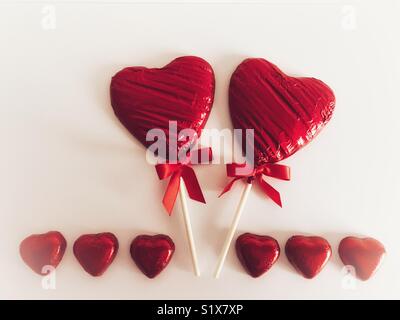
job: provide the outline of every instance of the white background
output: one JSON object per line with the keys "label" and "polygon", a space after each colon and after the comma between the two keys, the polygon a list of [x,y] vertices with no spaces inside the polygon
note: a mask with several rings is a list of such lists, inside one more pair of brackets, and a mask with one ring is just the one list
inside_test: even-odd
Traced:
{"label": "white background", "polygon": [[[1,1],[0,6],[0,111],[1,148],[0,167],[0,298],[36,298],[43,299],[76,298],[148,299],[155,298],[219,299],[344,298],[400,298],[399,211],[399,119],[400,49],[398,37],[400,8],[398,1],[335,1],[265,1],[261,3],[216,3],[166,4],[79,2],[72,3],[53,2],[53,7],[37,1]],[[160,203],[166,183],[158,181],[153,167],[146,163],[144,148],[130,136],[113,115],[109,100],[109,79],[121,68],[132,65],[160,67],[179,55],[200,55],[211,63],[216,73],[216,96],[212,113],[206,128],[231,128],[227,102],[228,81],[234,68],[246,57],[265,57],[290,74],[319,77],[334,89],[337,99],[337,108],[331,122],[312,144],[283,162],[292,168],[292,182],[271,181],[281,192],[285,206],[281,210],[255,188],[252,192],[240,223],[237,235],[243,232],[267,234],[276,238],[283,248],[288,237],[295,234],[312,234],[324,236],[330,241],[334,252],[333,258],[318,277],[308,281],[296,274],[283,253],[275,266],[261,278],[253,279],[244,272],[232,249],[229,254],[220,281],[212,278],[218,255],[242,188],[239,182],[230,193],[219,199],[217,195],[227,182],[223,164],[196,167],[208,204],[189,203],[202,274],[201,278],[194,277],[178,204],[172,217],[168,217]],[[56,275],[56,290],[42,290],[41,279],[24,265],[18,254],[18,244],[28,234],[59,230],[65,235],[69,247]],[[368,282],[357,282],[352,290],[343,285],[342,266],[337,254],[337,246],[341,238],[348,235],[374,236],[385,244],[388,254],[379,272]],[[115,232],[120,242],[120,253],[102,278],[93,278],[84,272],[71,253],[72,242],[82,233]],[[175,240],[177,251],[168,268],[153,281],[143,276],[130,259],[128,247],[132,238],[141,233],[166,233]],[[47,17],[55,9],[55,25]]]}

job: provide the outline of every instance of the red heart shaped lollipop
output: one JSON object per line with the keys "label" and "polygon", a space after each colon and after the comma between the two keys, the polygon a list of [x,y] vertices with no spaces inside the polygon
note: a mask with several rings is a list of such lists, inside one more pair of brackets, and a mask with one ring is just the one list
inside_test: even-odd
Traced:
{"label": "red heart shaped lollipop", "polygon": [[56,268],[62,259],[66,249],[66,240],[60,232],[56,231],[52,231],[42,234],[35,234],[28,237],[23,240],[20,245],[20,254],[25,263],[34,271],[40,275],[46,274],[45,268],[49,266]]}
{"label": "red heart shaped lollipop", "polygon": [[357,277],[362,280],[367,280],[376,272],[384,258],[386,252],[384,246],[377,239],[370,238],[345,237],[340,243],[339,248],[339,254],[341,259],[345,265],[354,266]]}
{"label": "red heart shaped lollipop", "polygon": [[175,250],[175,245],[171,238],[165,235],[158,234],[153,236],[145,235],[139,235],[132,241],[130,249],[131,257],[141,271],[149,278],[154,278],[167,266],[171,259]]}
{"label": "red heart shaped lollipop", "polygon": [[[168,143],[170,139],[177,139],[176,135],[170,136],[169,125],[171,121],[177,121],[177,134],[183,129],[193,129],[198,137],[208,118],[213,104],[215,85],[214,74],[210,65],[204,60],[198,57],[186,56],[177,58],[162,68],[129,67],[120,71],[112,78],[110,91],[111,95],[111,101],[115,114],[121,122],[146,148],[155,142],[146,140],[147,131],[155,128],[163,130]],[[185,139],[177,143],[178,149],[184,145],[194,143]]]}
{"label": "red heart shaped lollipop", "polygon": [[323,268],[331,256],[331,248],[327,240],[323,238],[314,236],[309,237],[296,235],[290,238],[286,243],[285,250],[286,255],[289,261],[294,267],[298,271],[306,278],[310,279],[316,276]]}
{"label": "red heart shaped lollipop", "polygon": [[80,236],[74,243],[73,250],[75,256],[86,272],[87,272],[93,276],[101,276],[113,261],[118,251],[119,246],[118,241],[114,234],[107,232],[106,233],[90,234]]}
{"label": "red heart shaped lollipop", "polygon": [[335,98],[331,89],[324,83],[318,79],[305,77],[297,78],[286,75],[275,65],[263,59],[245,59],[236,69],[231,77],[229,89],[229,100],[230,112],[234,128],[243,129],[254,129],[254,158],[256,166],[279,161],[290,156],[313,139],[330,119],[335,106]]}
{"label": "red heart shaped lollipop", "polygon": [[[137,138],[144,146],[149,147],[156,143],[155,148],[159,159],[164,157],[167,162],[162,161],[155,166],[160,180],[170,178],[163,200],[164,208],[171,214],[182,183],[184,183],[189,197],[194,200],[205,203],[203,194],[191,164],[199,163],[199,159],[192,161],[190,152],[197,141],[208,118],[213,104],[215,87],[214,73],[210,65],[204,60],[198,57],[190,56],[177,58],[162,68],[128,67],[120,71],[112,78],[110,89],[112,106],[117,117],[133,136]],[[190,246],[194,265],[195,273],[199,275],[194,244],[191,237],[189,237]],[[192,234],[189,220],[185,219],[186,234]],[[157,130],[152,137],[147,140],[147,136],[151,129]],[[211,152],[207,152],[208,158],[205,162],[209,162]],[[184,205],[185,216],[188,216],[186,206]],[[185,201],[185,196],[181,192],[183,201]],[[200,163],[204,161],[202,156]]]}
{"label": "red heart shaped lollipop", "polygon": [[242,137],[246,136],[246,139],[242,139],[242,150],[247,159],[245,165],[234,163],[227,165],[227,176],[235,178],[224,188],[221,195],[230,190],[236,180],[245,179],[247,183],[236,211],[232,226],[227,235],[217,267],[215,276],[219,277],[234,232],[253,183],[259,184],[265,195],[282,207],[281,195],[263,178],[267,176],[283,180],[290,180],[290,167],[275,163],[290,156],[313,139],[331,118],[335,105],[335,98],[333,92],[328,86],[318,79],[305,77],[297,78],[286,75],[276,66],[264,59],[245,59],[236,69],[231,77],[229,89],[229,107],[234,129],[253,130],[254,136],[248,136],[248,131],[242,132]]}
{"label": "red heart shaped lollipop", "polygon": [[238,237],[236,241],[236,252],[239,259],[246,271],[253,277],[258,277],[260,276],[270,269],[280,256],[280,248],[278,242],[272,237],[253,234],[249,233],[245,233]]}

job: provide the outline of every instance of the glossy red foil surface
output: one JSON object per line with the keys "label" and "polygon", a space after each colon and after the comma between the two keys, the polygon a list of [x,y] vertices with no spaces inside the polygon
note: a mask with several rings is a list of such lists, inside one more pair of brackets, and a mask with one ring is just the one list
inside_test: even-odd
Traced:
{"label": "glossy red foil surface", "polygon": [[118,241],[114,234],[107,232],[103,233],[81,235],[75,242],[73,248],[74,255],[86,272],[93,276],[101,276],[107,269],[113,261],[118,251],[119,246]]}
{"label": "glossy red foil surface", "polygon": [[377,270],[381,264],[386,253],[386,251],[382,243],[375,239],[371,238],[345,237],[340,243],[339,248],[339,254],[342,261],[345,265],[349,265],[354,267],[357,277],[364,281],[368,280]]}
{"label": "glossy red foil surface", "polygon": [[63,258],[67,244],[63,235],[57,231],[51,231],[43,234],[35,234],[28,237],[23,240],[20,245],[20,254],[25,263],[35,272],[40,275],[44,275],[42,267],[49,266],[56,268]]}
{"label": "glossy red foil surface", "polygon": [[264,59],[258,58],[250,58],[243,61],[234,72],[230,80],[229,93],[229,100],[230,112],[234,128],[245,129],[254,129],[254,158],[256,166],[266,163],[276,162],[289,157],[313,139],[331,118],[335,105],[335,97],[331,89],[319,79],[303,77],[299,78],[291,77],[282,72],[278,67]]}
{"label": "glossy red foil surface", "polygon": [[280,256],[280,248],[278,242],[274,238],[267,236],[245,233],[237,238],[235,247],[238,258],[245,269],[251,277],[259,277],[270,269]]}
{"label": "glossy red foil surface", "polygon": [[330,244],[324,238],[315,236],[301,236],[297,235],[290,238],[287,242],[285,248],[285,252],[288,259],[295,269],[306,278],[310,279],[315,277],[324,267],[330,258],[332,253]]}
{"label": "glossy red foil surface", "polygon": [[[165,133],[168,144],[169,138],[169,121],[177,121],[177,134],[183,129],[189,128],[195,130],[197,137],[201,135],[201,130],[205,125],[210,113],[214,99],[215,83],[213,70],[209,64],[201,58],[193,56],[186,56],[177,58],[162,68],[130,67],[121,70],[112,78],[110,90],[112,106],[117,117],[130,133],[147,147],[155,142],[145,140],[148,130],[156,128],[162,129]],[[178,141],[178,149],[184,145],[193,143],[196,137]],[[171,136],[172,139],[182,139],[182,137]]]}
{"label": "glossy red foil surface", "polygon": [[171,238],[166,235],[159,234],[154,236],[144,235],[139,235],[132,241],[130,249],[131,257],[138,267],[147,277],[152,278],[156,277],[169,263],[175,251],[175,245]]}

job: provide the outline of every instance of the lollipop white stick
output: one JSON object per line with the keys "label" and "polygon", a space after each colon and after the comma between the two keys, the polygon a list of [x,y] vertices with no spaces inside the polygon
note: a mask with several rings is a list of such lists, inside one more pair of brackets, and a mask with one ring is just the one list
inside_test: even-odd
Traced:
{"label": "lollipop white stick", "polygon": [[223,266],[231,243],[234,235],[236,231],[239,221],[249,194],[251,190],[252,184],[247,182],[246,185],[242,193],[240,201],[236,210],[236,212],[228,233],[224,243],[215,273],[214,277],[219,278]]}
{"label": "lollipop white stick", "polygon": [[191,225],[187,202],[187,194],[185,184],[182,178],[180,178],[180,187],[179,191],[181,204],[184,220],[186,232],[186,235],[189,243],[194,271],[196,276],[200,276],[200,270],[199,270],[197,257],[192,230]]}

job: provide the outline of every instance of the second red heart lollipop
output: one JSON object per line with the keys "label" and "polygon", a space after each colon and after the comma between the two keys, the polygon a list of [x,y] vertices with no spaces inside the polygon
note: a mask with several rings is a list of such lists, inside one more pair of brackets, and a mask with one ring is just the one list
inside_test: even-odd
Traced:
{"label": "second red heart lollipop", "polygon": [[245,59],[237,68],[231,78],[229,90],[229,102],[230,112],[234,128],[254,130],[254,154],[256,166],[279,161],[289,157],[304,146],[314,138],[331,118],[335,105],[335,97],[331,89],[320,80],[308,77],[292,77],[285,74],[275,65],[264,59]]}
{"label": "second red heart lollipop", "polygon": [[227,175],[234,178],[225,188],[221,195],[230,190],[235,182],[242,179],[246,180],[247,184],[243,192],[230,229],[224,244],[216,271],[215,276],[218,277],[222,269],[223,264],[246,201],[254,181],[262,189],[263,193],[281,207],[282,203],[279,192],[264,180],[266,176],[284,180],[290,180],[290,172],[289,167],[275,163],[292,155],[314,138],[331,118],[335,105],[335,97],[332,90],[324,83],[318,79],[306,77],[292,77],[285,74],[275,65],[264,59],[245,59],[236,69],[231,77],[229,89],[229,107],[234,129],[251,130],[252,135],[247,136],[246,132],[242,132],[242,137],[246,137],[242,142],[242,148],[247,160],[246,164],[227,164]]}

